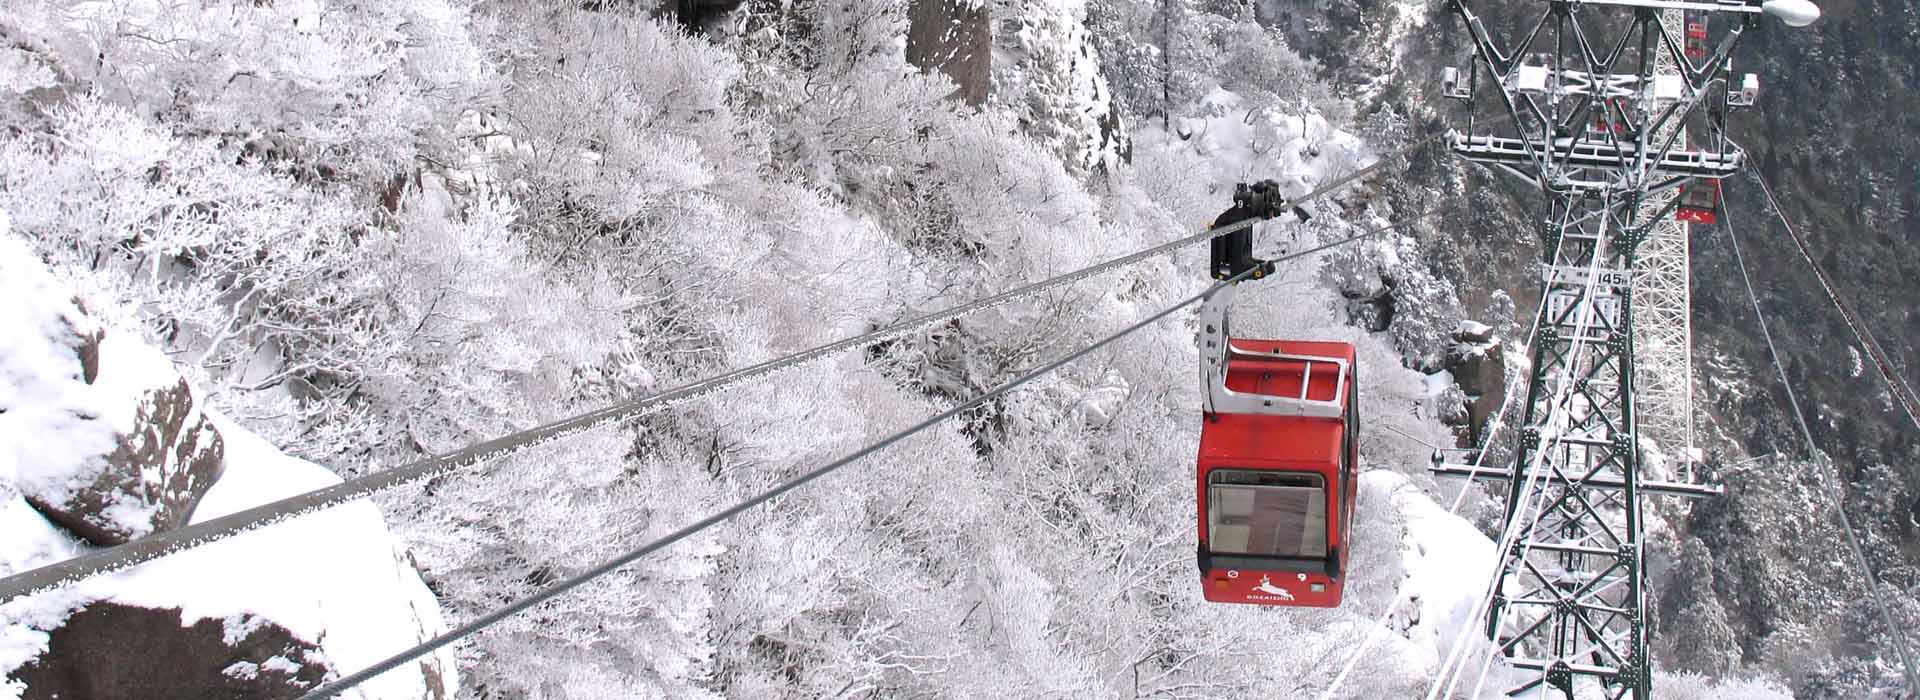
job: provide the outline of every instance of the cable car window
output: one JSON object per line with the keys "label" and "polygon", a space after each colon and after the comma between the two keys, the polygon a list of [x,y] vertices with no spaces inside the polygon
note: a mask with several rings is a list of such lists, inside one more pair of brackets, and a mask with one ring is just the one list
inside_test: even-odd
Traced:
{"label": "cable car window", "polygon": [[1213,553],[1274,557],[1325,557],[1327,553],[1327,523],[1325,481],[1321,475],[1313,473],[1221,469],[1209,474],[1208,509],[1209,546]]}

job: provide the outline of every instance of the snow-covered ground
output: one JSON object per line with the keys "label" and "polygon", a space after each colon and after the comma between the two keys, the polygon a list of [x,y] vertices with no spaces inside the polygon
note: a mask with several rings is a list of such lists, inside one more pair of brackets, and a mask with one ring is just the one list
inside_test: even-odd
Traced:
{"label": "snow-covered ground", "polygon": [[1409,660],[1434,668],[1458,641],[1455,637],[1467,621],[1480,612],[1482,596],[1495,566],[1495,545],[1464,518],[1452,513],[1422,492],[1404,476],[1380,469],[1363,474],[1362,481],[1369,494],[1380,493],[1406,524],[1401,557],[1406,576],[1399,591],[1404,603],[1390,622],[1393,628],[1402,630],[1418,654]]}
{"label": "snow-covered ground", "polygon": [[[98,578],[58,591],[0,605],[0,673],[8,673],[46,651],[47,629],[57,627],[72,613],[93,602],[107,601],[139,607],[180,609],[183,628],[203,619],[221,620],[232,631],[271,621],[321,649],[324,659],[290,659],[296,666],[318,661],[348,671],[365,667],[446,629],[438,605],[371,503],[357,502],[191,550],[118,574]],[[206,495],[194,520],[199,521],[337,483],[339,479],[318,465],[286,456],[233,423],[218,420],[228,445],[227,472]],[[9,534],[0,544],[0,570],[11,574],[49,564],[84,551],[84,547],[48,523],[17,496],[0,503],[0,528]],[[374,698],[428,698],[422,674],[396,671],[369,682],[347,697]],[[456,668],[450,651],[443,651],[429,660],[451,681]],[[0,684],[0,699],[17,698],[24,689],[16,683]]]}

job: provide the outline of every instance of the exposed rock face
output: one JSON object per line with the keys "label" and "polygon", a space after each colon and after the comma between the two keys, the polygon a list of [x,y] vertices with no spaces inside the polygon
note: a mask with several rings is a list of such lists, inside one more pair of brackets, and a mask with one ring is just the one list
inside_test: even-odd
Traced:
{"label": "exposed rock face", "polygon": [[913,0],[910,5],[906,55],[909,62],[924,71],[939,70],[960,86],[954,95],[968,105],[982,105],[988,98],[992,81],[992,21],[989,7],[983,3],[971,3],[960,0]]}
{"label": "exposed rock face", "polygon": [[[92,578],[54,592],[0,604],[0,698],[180,699],[277,700],[300,697],[323,679],[360,669],[445,630],[437,602],[382,522],[376,506],[359,501],[160,559],[116,576]],[[339,483],[321,467],[283,455],[244,429],[222,422],[232,463],[201,504],[201,517],[216,517],[272,499]],[[0,500],[0,576],[47,564],[79,554],[73,538],[16,497]],[[448,700],[460,685],[452,654],[444,650],[367,682],[364,697],[388,700]]]}
{"label": "exposed rock face", "polygon": [[[81,370],[81,380],[88,384],[95,382],[99,375],[100,346],[105,336],[104,330],[96,327],[85,330],[75,327],[73,319],[61,319],[67,323],[68,335],[74,340],[71,345]],[[76,297],[70,302],[76,312],[83,315],[87,313],[81,300]]]}
{"label": "exposed rock face", "polygon": [[[50,309],[16,309],[13,327],[41,330],[24,334],[24,341],[0,348],[0,385],[11,389],[12,398],[0,398],[2,429],[16,437],[0,448],[10,450],[20,467],[19,490],[36,509],[93,545],[110,546],[183,525],[220,472],[224,450],[220,434],[203,416],[191,388],[159,351],[134,340],[110,337],[76,300]],[[35,398],[52,398],[46,405],[31,401]]]}
{"label": "exposed rock face", "polygon": [[204,698],[295,698],[316,686],[326,674],[317,647],[297,639],[282,627],[252,617],[223,620],[203,619],[184,626],[179,609],[153,609],[97,602],[72,615],[64,625],[50,632],[49,651],[12,674],[27,686],[22,700],[54,700],[77,698],[96,700],[198,700]]}
{"label": "exposed rock face", "polygon": [[1457,342],[1464,343],[1484,344],[1493,341],[1494,337],[1492,328],[1488,325],[1472,321],[1464,321],[1459,324],[1454,333],[1454,338]]}
{"label": "exposed rock face", "polygon": [[[0,698],[214,698],[240,700],[299,697],[326,676],[361,669],[446,630],[437,602],[373,504],[362,500],[171,555],[136,568],[0,603]],[[0,370],[0,577],[42,567],[85,553],[80,536],[102,544],[182,526],[339,483],[339,478],[321,466],[285,455],[257,436],[202,407],[165,354],[131,333],[104,331],[21,241],[9,232],[4,211],[0,214]],[[446,649],[362,685],[365,697],[395,700],[445,700],[460,687],[454,657]]]}
{"label": "exposed rock face", "polygon": [[709,23],[715,21],[736,9],[743,4],[745,0],[669,0],[661,5],[661,10],[670,10],[681,25],[690,31],[701,32],[706,30]]}
{"label": "exposed rock face", "polygon": [[1396,302],[1391,284],[1384,283],[1370,291],[1357,291],[1342,289],[1342,295],[1347,301],[1347,311],[1350,322],[1366,329],[1370,332],[1384,332],[1392,326],[1396,310]]}
{"label": "exposed rock face", "polygon": [[[187,522],[198,502],[219,475],[224,451],[221,436],[200,412],[184,378],[169,387],[148,392],[135,419],[136,431],[122,435],[89,484],[77,489],[26,494],[28,501],[49,518],[91,543],[104,546],[122,544],[138,536],[175,529]],[[130,501],[146,505],[143,518],[130,522],[121,517]]]}
{"label": "exposed rock face", "polygon": [[1465,322],[1454,333],[1455,342],[1449,349],[1444,361],[1459,388],[1467,396],[1467,432],[1463,445],[1476,444],[1487,421],[1506,400],[1506,375],[1503,345],[1485,324]]}

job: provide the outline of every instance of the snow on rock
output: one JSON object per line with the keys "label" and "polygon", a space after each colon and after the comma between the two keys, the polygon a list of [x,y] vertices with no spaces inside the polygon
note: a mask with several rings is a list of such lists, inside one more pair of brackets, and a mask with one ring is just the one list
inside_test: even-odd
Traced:
{"label": "snow on rock", "polygon": [[989,8],[979,0],[913,0],[909,4],[909,26],[906,48],[906,60],[922,70],[939,70],[959,86],[954,96],[969,105],[981,105],[987,100],[991,83],[992,61],[992,20]]}
{"label": "snow on rock", "polygon": [[[275,625],[258,625],[245,637],[228,642],[222,633],[223,621],[203,619],[184,625],[178,609],[154,609],[109,602],[93,602],[69,617],[49,635],[49,651],[36,662],[19,669],[13,676],[25,687],[26,698],[269,698],[293,697],[319,684],[328,668],[321,663],[295,664],[286,655],[311,657],[316,651],[312,644],[293,638],[287,630]],[[213,673],[178,671],[206,666],[209,659],[239,659]]]}
{"label": "snow on rock", "polygon": [[1476,444],[1487,422],[1506,400],[1507,371],[1503,344],[1488,324],[1462,319],[1453,334],[1454,341],[1443,356],[1442,365],[1455,379],[1459,390],[1466,398],[1466,444]]}
{"label": "snow on rock", "polygon": [[[444,631],[440,608],[374,505],[363,500],[197,548],[130,570],[0,605],[0,698],[286,697],[290,690],[364,667]],[[90,547],[31,506],[26,497],[112,447],[117,436],[132,433],[140,414],[129,398],[178,381],[163,358],[129,334],[106,332],[97,377],[91,384],[74,356],[90,329],[79,306],[9,233],[0,218],[0,280],[12,329],[0,335],[0,471],[0,576],[69,559]],[[225,438],[209,474],[217,474],[190,514],[198,522],[340,482],[328,469],[287,455],[243,428],[212,413],[195,414]],[[344,696],[361,700],[415,698],[442,700],[458,689],[452,654],[444,651],[384,675]],[[157,464],[141,470],[142,484],[165,483]]]}
{"label": "snow on rock", "polygon": [[0,245],[0,297],[11,301],[0,308],[0,323],[10,341],[0,344],[0,463],[13,466],[1,474],[36,508],[56,523],[96,545],[113,545],[183,525],[219,473],[223,448],[220,433],[209,425],[191,388],[160,351],[127,334],[106,332],[17,239],[5,238]]}
{"label": "snow on rock", "polygon": [[1471,400],[1461,389],[1459,380],[1448,370],[1442,369],[1425,375],[1424,386],[1423,413],[1436,419],[1444,425],[1457,428],[1470,428]]}
{"label": "snow on rock", "polygon": [[1470,320],[1462,320],[1458,325],[1454,333],[1456,340],[1463,343],[1485,343],[1492,340],[1493,329],[1490,325]]}

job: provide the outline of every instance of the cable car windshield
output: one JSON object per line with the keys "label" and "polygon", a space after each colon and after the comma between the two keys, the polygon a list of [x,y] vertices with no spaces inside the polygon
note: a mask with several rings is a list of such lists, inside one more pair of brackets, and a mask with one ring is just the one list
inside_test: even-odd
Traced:
{"label": "cable car windshield", "polygon": [[1209,473],[1208,499],[1209,543],[1212,553],[1269,557],[1320,558],[1327,556],[1327,522],[1325,484],[1322,475],[1311,473],[1220,469]]}

